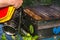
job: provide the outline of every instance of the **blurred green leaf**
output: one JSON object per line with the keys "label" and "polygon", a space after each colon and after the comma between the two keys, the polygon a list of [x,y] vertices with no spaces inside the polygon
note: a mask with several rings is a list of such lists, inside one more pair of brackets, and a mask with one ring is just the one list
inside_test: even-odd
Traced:
{"label": "blurred green leaf", "polygon": [[12,40],[15,40],[15,36],[11,36],[12,38]]}
{"label": "blurred green leaf", "polygon": [[6,37],[5,33],[3,33],[2,36],[1,40],[2,39],[3,40],[7,40]]}
{"label": "blurred green leaf", "polygon": [[33,38],[36,40],[37,38],[38,40],[38,36],[36,34]]}
{"label": "blurred green leaf", "polygon": [[19,35],[16,35],[16,40],[20,40],[20,39]]}
{"label": "blurred green leaf", "polygon": [[29,28],[31,34],[35,33],[34,32],[34,30],[33,25],[30,25]]}
{"label": "blurred green leaf", "polygon": [[60,40],[60,38],[58,39],[59,40]]}
{"label": "blurred green leaf", "polygon": [[23,40],[32,40],[32,37],[30,36],[25,36],[24,35]]}

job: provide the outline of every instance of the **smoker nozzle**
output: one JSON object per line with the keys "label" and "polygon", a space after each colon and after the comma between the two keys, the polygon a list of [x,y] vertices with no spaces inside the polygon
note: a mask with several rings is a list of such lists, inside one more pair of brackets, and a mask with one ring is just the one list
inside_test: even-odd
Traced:
{"label": "smoker nozzle", "polygon": [[15,35],[17,30],[15,28],[8,26],[4,26],[3,29],[6,34],[11,35]]}

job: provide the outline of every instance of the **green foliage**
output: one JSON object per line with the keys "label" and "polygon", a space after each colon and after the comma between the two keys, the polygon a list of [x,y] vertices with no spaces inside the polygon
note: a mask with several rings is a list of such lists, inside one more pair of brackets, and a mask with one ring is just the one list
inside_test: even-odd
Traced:
{"label": "green foliage", "polygon": [[25,36],[24,35],[23,40],[32,40],[32,37],[30,36]]}
{"label": "green foliage", "polygon": [[40,0],[40,4],[43,5],[48,5],[52,4],[52,0]]}
{"label": "green foliage", "polygon": [[32,0],[22,0],[24,1],[23,4],[24,8],[26,6],[28,6],[32,4]]}
{"label": "green foliage", "polygon": [[31,33],[27,33],[27,35],[22,36],[23,40],[37,40],[38,38],[38,36],[37,35],[33,36],[29,34]]}
{"label": "green foliage", "polygon": [[23,7],[29,6],[38,5],[48,5],[52,4],[53,0],[23,0],[24,2],[23,3]]}
{"label": "green foliage", "polygon": [[38,39],[38,36],[36,35],[32,38],[34,38],[34,40]]}
{"label": "green foliage", "polygon": [[58,39],[59,40],[60,40],[60,38]]}
{"label": "green foliage", "polygon": [[37,0],[23,0],[24,2],[23,3],[23,7],[32,6],[36,4],[37,2],[38,4]]}
{"label": "green foliage", "polygon": [[15,40],[16,39],[15,36],[11,36],[12,38],[12,40]]}
{"label": "green foliage", "polygon": [[20,39],[19,35],[16,35],[16,40],[20,40]]}
{"label": "green foliage", "polygon": [[60,5],[60,0],[54,0],[54,3],[58,5],[59,7]]}
{"label": "green foliage", "polygon": [[5,33],[3,33],[2,36],[1,40],[2,39],[3,40],[7,40],[6,37]]}
{"label": "green foliage", "polygon": [[33,25],[30,25],[29,28],[31,34],[35,33],[34,32],[34,30]]}
{"label": "green foliage", "polygon": [[34,37],[30,36],[23,36],[23,40],[37,40],[38,36],[36,34]]}

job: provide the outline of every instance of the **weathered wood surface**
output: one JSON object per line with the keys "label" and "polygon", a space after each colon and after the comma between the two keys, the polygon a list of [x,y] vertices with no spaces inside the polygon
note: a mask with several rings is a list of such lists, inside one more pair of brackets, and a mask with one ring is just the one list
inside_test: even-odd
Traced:
{"label": "weathered wood surface", "polygon": [[60,19],[60,7],[50,6],[36,6],[32,7],[26,7],[24,10],[26,13],[36,20],[49,20],[56,19]]}
{"label": "weathered wood surface", "polygon": [[39,21],[37,24],[38,30],[43,29],[51,28],[60,26],[60,20],[58,20],[54,22],[53,21],[44,23],[42,24],[40,23],[39,25]]}

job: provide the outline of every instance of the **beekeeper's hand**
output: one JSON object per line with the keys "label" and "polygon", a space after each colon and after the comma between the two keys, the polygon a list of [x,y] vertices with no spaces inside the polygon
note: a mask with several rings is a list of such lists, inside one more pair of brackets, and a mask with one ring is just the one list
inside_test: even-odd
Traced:
{"label": "beekeeper's hand", "polygon": [[5,7],[11,5],[15,7],[16,8],[18,8],[22,5],[23,1],[24,0],[0,0],[0,8]]}
{"label": "beekeeper's hand", "polygon": [[24,0],[9,0],[10,5],[12,5],[16,8],[18,8],[22,5],[23,1]]}

